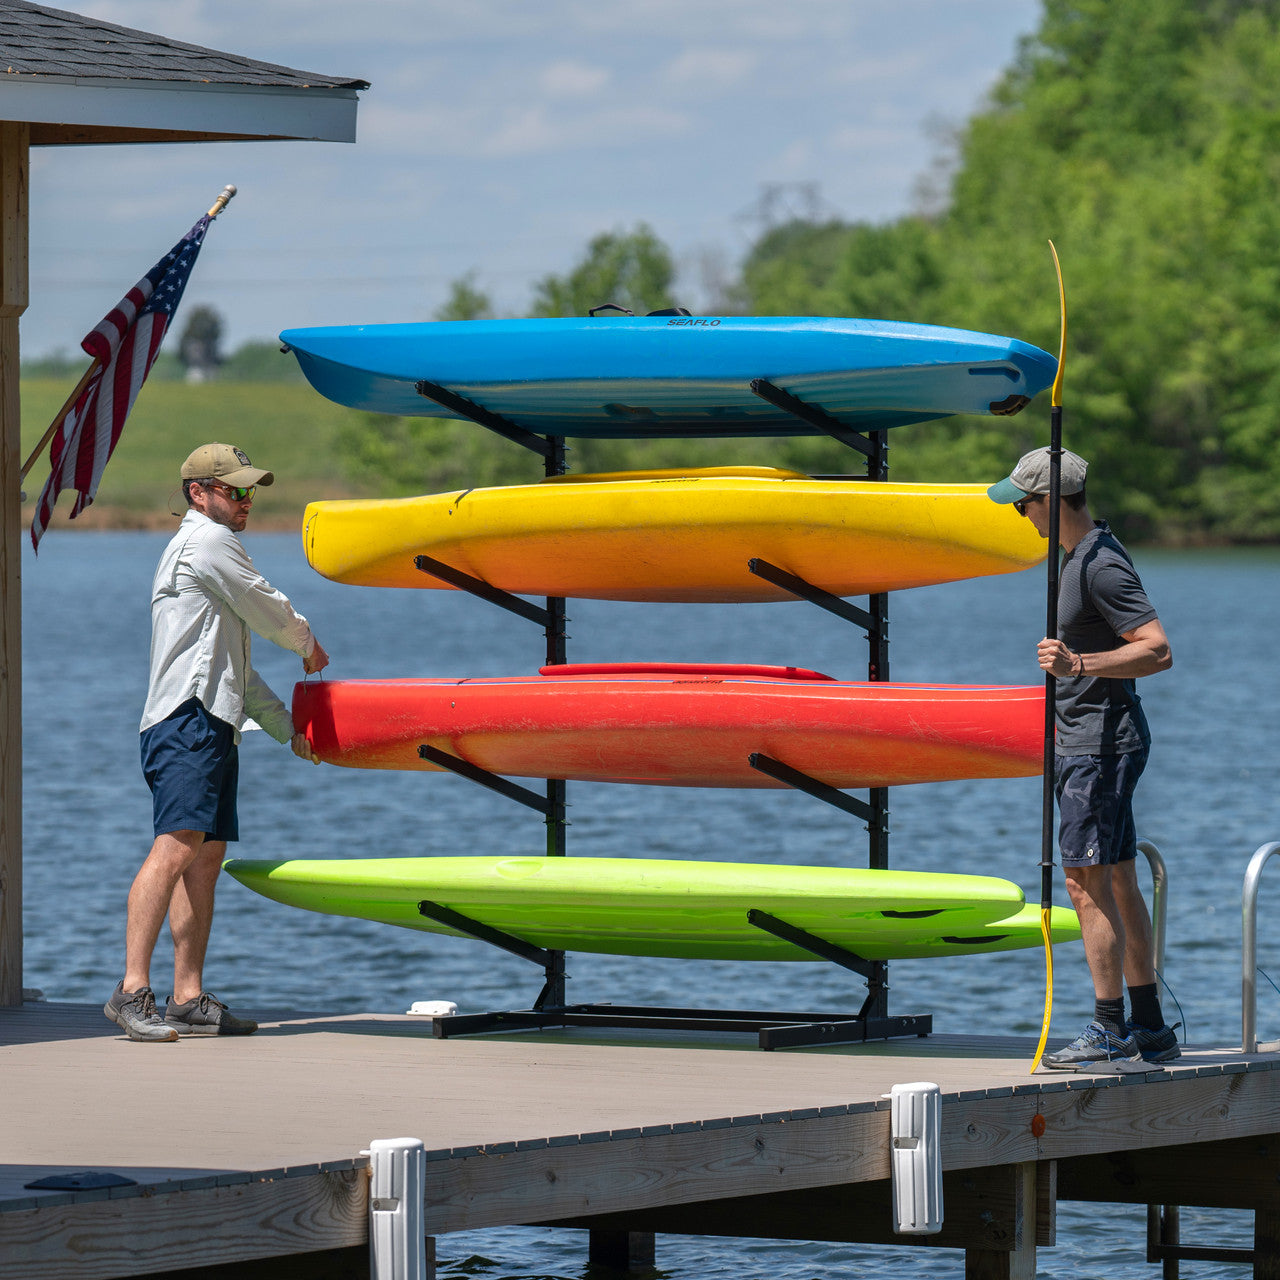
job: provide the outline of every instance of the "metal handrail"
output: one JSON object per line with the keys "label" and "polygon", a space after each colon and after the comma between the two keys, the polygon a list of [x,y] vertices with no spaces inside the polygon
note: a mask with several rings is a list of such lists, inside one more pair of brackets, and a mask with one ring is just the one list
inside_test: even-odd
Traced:
{"label": "metal handrail", "polygon": [[1252,856],[1245,874],[1242,903],[1242,1050],[1246,1053],[1274,1052],[1280,1049],[1280,1040],[1259,1045],[1256,1032],[1257,974],[1257,899],[1263,868],[1270,857],[1280,852],[1280,842],[1271,842],[1261,846]]}
{"label": "metal handrail", "polygon": [[1145,855],[1150,867],[1153,883],[1151,914],[1153,934],[1153,964],[1158,973],[1162,973],[1163,969],[1166,933],[1168,878],[1165,862],[1157,847],[1150,840],[1140,839],[1136,842],[1138,850]]}

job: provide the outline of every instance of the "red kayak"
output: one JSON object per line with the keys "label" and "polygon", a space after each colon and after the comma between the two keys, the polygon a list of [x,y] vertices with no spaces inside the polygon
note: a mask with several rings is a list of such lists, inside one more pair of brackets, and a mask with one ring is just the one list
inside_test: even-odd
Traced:
{"label": "red kayak", "polygon": [[536,677],[315,681],[295,686],[293,721],[324,761],[349,767],[437,771],[417,754],[425,743],[499,775],[674,786],[757,788],[784,785],[749,766],[748,756],[759,752],[837,788],[860,788],[957,779],[1037,775],[1043,767],[1044,686],[974,686],[846,682],[800,668],[666,664],[545,667]]}

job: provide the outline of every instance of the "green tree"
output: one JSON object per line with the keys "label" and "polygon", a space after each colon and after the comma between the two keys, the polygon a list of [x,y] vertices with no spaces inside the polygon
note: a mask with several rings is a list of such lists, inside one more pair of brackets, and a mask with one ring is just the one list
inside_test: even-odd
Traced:
{"label": "green tree", "polygon": [[671,289],[675,273],[674,264],[669,250],[647,225],[639,224],[630,232],[617,231],[601,234],[592,239],[583,258],[564,276],[548,275],[536,283],[530,314],[535,317],[566,317],[586,315],[590,308],[611,302],[639,314],[672,306]]}
{"label": "green tree", "polygon": [[451,282],[449,297],[433,315],[436,321],[464,321],[492,318],[493,312],[491,297],[476,287],[476,272],[472,271]]}
{"label": "green tree", "polygon": [[202,381],[215,375],[222,360],[220,346],[223,330],[221,317],[213,308],[206,306],[196,306],[187,315],[187,320],[180,339],[177,354],[189,381]]}

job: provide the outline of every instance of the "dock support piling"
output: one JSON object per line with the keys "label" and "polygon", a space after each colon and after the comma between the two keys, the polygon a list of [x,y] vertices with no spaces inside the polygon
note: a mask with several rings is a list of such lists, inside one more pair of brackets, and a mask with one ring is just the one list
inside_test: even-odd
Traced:
{"label": "dock support piling", "polygon": [[1040,1184],[1036,1162],[1028,1162],[1016,1166],[1014,1170],[1017,1207],[1015,1215],[1016,1233],[1012,1250],[994,1250],[982,1248],[968,1248],[965,1252],[965,1280],[1035,1280],[1038,1211],[1037,1194]]}
{"label": "dock support piling", "polygon": [[651,1269],[656,1265],[655,1233],[648,1231],[635,1231],[591,1228],[589,1232],[589,1244],[588,1261],[591,1266],[622,1272]]}

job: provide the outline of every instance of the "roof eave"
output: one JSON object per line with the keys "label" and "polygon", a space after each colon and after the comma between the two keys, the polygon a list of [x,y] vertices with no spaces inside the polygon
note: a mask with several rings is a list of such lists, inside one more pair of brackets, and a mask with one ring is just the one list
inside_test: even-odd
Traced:
{"label": "roof eave", "polygon": [[302,140],[350,142],[356,141],[357,88],[344,86],[291,87],[192,82],[31,76],[0,73],[0,119],[30,122],[32,145],[75,145],[153,141]]}

